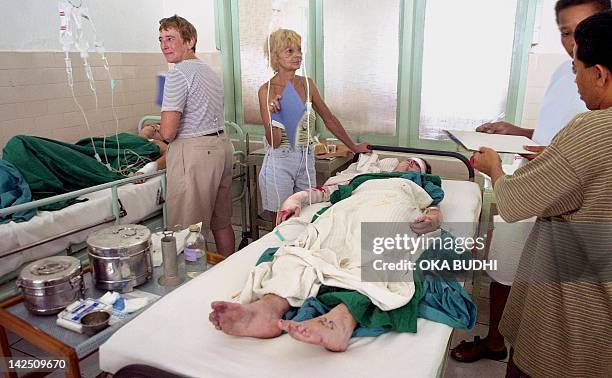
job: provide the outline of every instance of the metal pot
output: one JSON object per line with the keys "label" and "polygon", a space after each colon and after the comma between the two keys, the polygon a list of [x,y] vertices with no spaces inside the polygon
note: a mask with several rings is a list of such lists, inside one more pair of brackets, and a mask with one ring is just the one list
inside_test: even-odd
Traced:
{"label": "metal pot", "polygon": [[56,314],[60,312],[68,305],[78,299],[84,297],[85,289],[83,282],[81,262],[77,259],[69,256],[53,256],[36,261],[26,266],[21,272],[16,282],[17,287],[21,289],[24,297],[24,304],[28,311],[34,314],[47,315]]}
{"label": "metal pot", "polygon": [[137,286],[146,282],[152,278],[151,238],[151,233],[147,227],[140,225],[131,225],[117,225],[91,233],[87,239],[89,261],[92,268],[92,275],[95,286],[101,289],[116,291],[123,293],[130,292]]}

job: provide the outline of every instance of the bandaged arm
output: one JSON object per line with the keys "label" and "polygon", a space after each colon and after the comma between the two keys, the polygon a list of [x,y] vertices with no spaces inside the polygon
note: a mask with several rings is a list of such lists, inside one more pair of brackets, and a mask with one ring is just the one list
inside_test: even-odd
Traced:
{"label": "bandaged arm", "polygon": [[418,216],[415,220],[410,226],[411,230],[417,234],[423,234],[428,233],[434,231],[439,228],[442,222],[442,214],[440,208],[437,206],[430,206],[423,210],[422,215]]}
{"label": "bandaged arm", "polygon": [[338,189],[339,184],[332,184],[312,188],[295,193],[285,200],[279,212],[280,222],[284,221],[292,216],[299,216],[302,207],[307,204],[312,203],[320,203],[329,201],[332,193]]}

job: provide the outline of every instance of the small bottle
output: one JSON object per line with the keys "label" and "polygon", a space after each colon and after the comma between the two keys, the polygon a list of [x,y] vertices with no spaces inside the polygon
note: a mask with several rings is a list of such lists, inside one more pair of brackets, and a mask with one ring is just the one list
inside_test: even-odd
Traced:
{"label": "small bottle", "polygon": [[187,272],[201,272],[207,269],[206,263],[207,264],[205,252],[205,239],[201,233],[198,225],[191,225],[189,228],[189,233],[185,239],[184,244],[184,255]]}

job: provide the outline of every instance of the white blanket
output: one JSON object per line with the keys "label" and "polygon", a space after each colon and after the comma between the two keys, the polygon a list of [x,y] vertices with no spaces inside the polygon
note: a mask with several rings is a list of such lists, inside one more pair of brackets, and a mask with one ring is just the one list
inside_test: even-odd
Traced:
{"label": "white blanket", "polygon": [[399,163],[398,158],[389,158],[379,159],[379,155],[375,153],[369,154],[360,154],[357,162],[353,163],[345,170],[331,177],[326,181],[326,185],[341,183],[343,184],[349,181],[357,175],[367,173],[392,172]]}
{"label": "white blanket", "polygon": [[[303,236],[296,241],[294,246],[284,246],[276,253],[273,261],[258,265],[251,271],[246,284],[239,297],[240,303],[249,303],[270,293],[286,298],[293,307],[300,307],[306,298],[316,296],[321,285],[325,285],[358,291],[371,299],[373,303],[381,309],[387,311],[401,307],[409,302],[415,291],[414,282],[364,282],[361,278],[362,261],[361,256],[361,230],[362,222],[396,222],[397,233],[417,237],[411,230],[405,228],[406,223],[411,223],[421,214],[421,210],[430,205],[432,200],[425,190],[411,181],[400,178],[391,178],[383,180],[368,180],[354,190],[352,196],[333,205],[314,222],[308,226]],[[415,262],[421,254],[418,252],[405,257]]]}

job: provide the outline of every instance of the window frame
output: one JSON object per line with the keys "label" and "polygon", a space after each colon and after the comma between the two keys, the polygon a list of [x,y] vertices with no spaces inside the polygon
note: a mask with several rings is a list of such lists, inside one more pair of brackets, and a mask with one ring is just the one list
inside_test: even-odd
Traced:
{"label": "window frame", "polygon": [[[419,139],[419,133],[421,86],[426,0],[400,0],[399,58],[397,88],[397,111],[395,135],[387,136],[351,133],[353,140],[357,142],[366,141],[370,143],[451,151],[463,151],[454,142]],[[221,51],[222,59],[223,80],[225,88],[225,119],[239,123],[250,135],[263,138],[263,125],[244,125],[242,98],[242,87],[240,63],[238,6],[240,0],[215,0],[216,37],[217,49]],[[509,81],[505,121],[519,125],[522,119],[527,80],[527,72],[537,11],[542,0],[518,0],[517,4],[512,59]],[[309,0],[308,45],[307,66],[308,76],[314,78],[321,93],[324,98],[323,19],[323,0]],[[322,120],[318,116],[316,129],[322,136],[329,137],[333,136],[325,128]]]}

